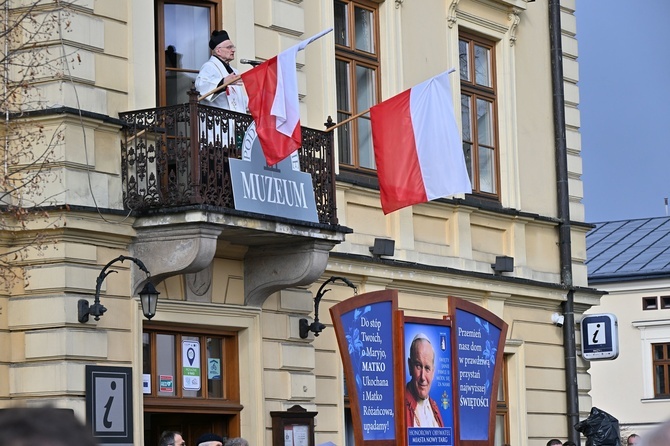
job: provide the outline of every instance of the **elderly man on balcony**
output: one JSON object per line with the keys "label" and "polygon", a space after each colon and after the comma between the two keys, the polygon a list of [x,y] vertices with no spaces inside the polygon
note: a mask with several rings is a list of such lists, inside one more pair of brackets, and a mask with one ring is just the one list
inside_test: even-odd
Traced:
{"label": "elderly man on balcony", "polygon": [[195,87],[203,96],[226,83],[230,84],[223,90],[206,96],[203,100],[205,104],[243,113],[247,113],[248,103],[248,98],[237,70],[229,65],[234,60],[236,47],[230,39],[228,33],[224,30],[218,31],[214,30],[211,35],[209,46],[212,51],[212,55],[208,61],[203,64],[195,82]]}

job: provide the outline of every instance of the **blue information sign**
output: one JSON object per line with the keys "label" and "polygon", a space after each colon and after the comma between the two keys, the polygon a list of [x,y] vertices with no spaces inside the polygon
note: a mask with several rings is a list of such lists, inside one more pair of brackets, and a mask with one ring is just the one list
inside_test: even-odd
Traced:
{"label": "blue information sign", "polygon": [[393,353],[393,310],[391,301],[383,301],[362,306],[342,314],[340,320],[342,329],[345,333],[348,352],[353,373],[364,440],[395,440]]}

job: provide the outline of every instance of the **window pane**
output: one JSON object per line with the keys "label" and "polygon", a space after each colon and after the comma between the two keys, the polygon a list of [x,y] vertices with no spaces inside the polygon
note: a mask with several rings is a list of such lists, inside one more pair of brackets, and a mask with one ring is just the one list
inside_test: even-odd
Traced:
{"label": "window pane", "polygon": [[[338,136],[338,154],[340,163],[349,164],[353,164],[351,133],[351,123],[347,123],[337,128]],[[338,113],[338,121],[342,121],[348,117],[344,114]]]}
{"label": "window pane", "polygon": [[494,151],[488,148],[480,146],[478,154],[479,158],[480,191],[487,193],[496,193],[494,173],[495,169]]}
{"label": "window pane", "polygon": [[150,335],[147,333],[143,333],[143,374],[151,374],[151,352]]}
{"label": "window pane", "polygon": [[220,338],[207,338],[207,369],[208,391],[208,396],[211,398],[223,398],[223,380],[222,373],[223,369],[222,358],[222,343]]}
{"label": "window pane", "polygon": [[341,60],[336,60],[336,88],[337,106],[338,110],[347,111],[351,111],[350,98],[350,90],[349,63]]}
{"label": "window pane", "polygon": [[477,45],[475,45],[475,82],[479,85],[491,87],[490,67],[491,63],[490,58],[490,49]]}
{"label": "window pane", "polygon": [[[210,33],[210,25],[209,8],[196,6],[175,4],[165,4],[164,10],[165,16],[165,50],[172,46],[174,50],[175,68],[199,69],[210,57],[210,52],[208,47],[205,43],[209,41]],[[170,66],[167,60],[166,65]]]}
{"label": "window pane", "polygon": [[358,118],[358,138],[359,160],[359,166],[366,168],[375,169],[376,167],[372,145],[371,128],[371,124],[369,114],[364,117]]}
{"label": "window pane", "polygon": [[468,141],[472,141],[472,134],[471,111],[471,102],[472,98],[468,95],[461,95],[461,108],[462,130],[462,136],[463,140]]}
{"label": "window pane", "polygon": [[490,102],[479,99],[477,99],[477,134],[478,138],[477,139],[478,143],[490,146],[493,146],[493,126],[492,105]]}
{"label": "window pane", "polygon": [[655,366],[655,377],[656,387],[655,392],[656,396],[663,395],[668,393],[666,386],[666,367],[661,365]]}
{"label": "window pane", "polygon": [[459,54],[460,76],[461,80],[470,81],[469,56],[469,49],[468,42],[459,39]]}
{"label": "window pane", "polygon": [[496,415],[495,435],[494,446],[503,446],[505,443],[505,434],[504,430],[505,424],[505,419],[504,415]]}
{"label": "window pane", "polygon": [[357,93],[356,91],[357,112],[361,112],[367,110],[375,104],[376,104],[376,91],[375,72],[374,70],[363,66],[357,65],[356,68],[356,85]]}
{"label": "window pane", "polygon": [[157,371],[159,383],[158,396],[175,396],[175,384],[177,380],[175,374],[175,339],[174,335],[157,334],[156,339]]}
{"label": "window pane", "polygon": [[654,344],[653,347],[654,354],[654,358],[655,360],[659,360],[664,359],[664,345],[662,344]]}
{"label": "window pane", "polygon": [[370,53],[374,53],[375,51],[373,20],[373,12],[356,6],[355,9],[355,33],[356,49]]}
{"label": "window pane", "polygon": [[[183,389],[182,395],[185,397],[199,397],[203,396],[202,384],[198,390],[187,390]],[[201,338],[194,336],[182,336],[182,341],[193,341],[201,343]],[[206,373],[207,367],[202,364],[203,360],[202,355],[200,361],[201,362],[200,367],[200,378],[202,383],[202,374]],[[184,385],[183,384],[180,380],[180,385]]]}
{"label": "window pane", "polygon": [[168,105],[172,105],[188,103],[189,99],[188,92],[196,79],[197,73],[193,73],[170,71],[166,71],[166,96]]}
{"label": "window pane", "polygon": [[345,3],[338,1],[334,1],[334,23],[335,39],[335,43],[340,45],[349,46],[348,25],[348,20],[347,7]]}
{"label": "window pane", "polygon": [[471,179],[473,178],[472,174],[473,170],[472,148],[472,144],[464,142],[463,144],[463,148],[465,160],[469,178]]}

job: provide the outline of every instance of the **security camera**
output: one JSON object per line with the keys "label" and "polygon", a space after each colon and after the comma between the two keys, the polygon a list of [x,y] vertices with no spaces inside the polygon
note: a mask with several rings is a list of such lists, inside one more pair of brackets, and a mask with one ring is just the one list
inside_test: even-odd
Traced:
{"label": "security camera", "polygon": [[558,313],[553,313],[552,316],[552,321],[556,326],[561,327],[563,326],[564,322],[564,316]]}

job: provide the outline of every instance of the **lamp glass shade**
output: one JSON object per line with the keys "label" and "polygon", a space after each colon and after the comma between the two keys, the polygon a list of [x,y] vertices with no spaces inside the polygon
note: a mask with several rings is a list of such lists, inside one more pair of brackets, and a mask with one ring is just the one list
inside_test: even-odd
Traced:
{"label": "lamp glass shade", "polygon": [[156,313],[157,303],[159,292],[155,288],[152,283],[148,282],[144,287],[139,293],[141,302],[142,310],[144,315],[147,319],[151,319]]}

